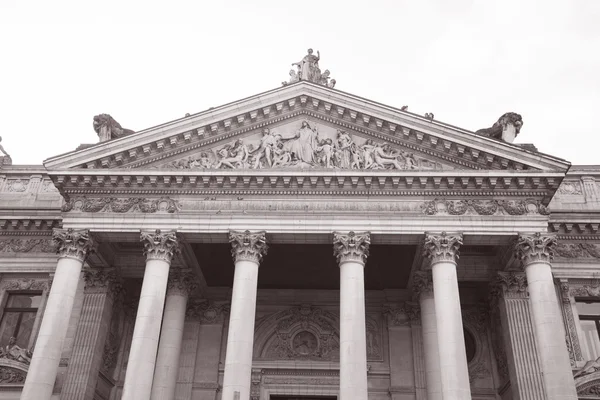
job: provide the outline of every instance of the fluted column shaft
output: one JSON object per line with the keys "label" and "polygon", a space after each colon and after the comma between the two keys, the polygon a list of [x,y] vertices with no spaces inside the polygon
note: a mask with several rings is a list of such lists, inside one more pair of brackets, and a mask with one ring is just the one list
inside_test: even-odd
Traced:
{"label": "fluted column shaft", "polygon": [[254,332],[258,275],[260,261],[267,251],[265,232],[252,233],[248,231],[243,232],[231,231],[229,236],[235,268],[227,342],[222,400],[249,399],[250,393]]}
{"label": "fluted column shaft", "polygon": [[337,258],[340,270],[340,400],[367,399],[368,395],[367,377],[366,324],[364,278],[364,270],[370,243],[370,235],[366,233],[359,233],[349,232],[348,234],[334,233],[334,254]]}
{"label": "fluted column shaft", "polygon": [[441,375],[442,395],[444,399],[461,400],[471,400],[470,386],[461,312],[456,265],[459,247],[462,243],[462,235],[448,235],[443,233],[439,235],[426,235],[424,249],[425,255],[431,259],[432,276],[433,280],[436,326],[442,328],[437,330],[438,345]]}
{"label": "fluted column shaft", "polygon": [[83,263],[86,257],[93,247],[93,243],[87,230],[55,229],[53,235],[59,256],[52,286],[50,291],[29,369],[21,396],[22,400],[47,400],[51,398],[60,360],[63,344],[67,331]]}
{"label": "fluted column shaft", "polygon": [[172,269],[169,278],[159,346],[152,388],[151,400],[175,400],[175,394],[181,349],[182,347],[185,318],[189,293],[197,287],[193,274],[189,271],[182,271],[178,269]]}
{"label": "fluted column shaft", "polygon": [[496,278],[494,290],[498,308],[503,338],[508,366],[508,371],[514,400],[542,400],[546,399],[544,386],[534,334],[529,301],[527,294],[527,281],[525,275],[521,273],[511,273],[499,272]]}
{"label": "fluted column shaft", "polygon": [[441,372],[438,346],[437,327],[434,296],[433,291],[433,284],[431,276],[425,272],[417,272],[414,277],[413,289],[418,297],[420,309],[423,347],[425,362],[426,384],[427,400],[442,400]]}
{"label": "fluted column shaft", "polygon": [[142,231],[141,240],[144,245],[144,251],[147,260],[133,334],[122,395],[122,400],[146,400],[150,398],[154,373],[168,278],[170,265],[173,255],[178,249],[177,239],[174,231],[164,232],[157,230],[153,232]]}
{"label": "fluted column shaft", "polygon": [[527,277],[534,327],[536,342],[541,362],[547,399],[552,400],[576,400],[577,396],[564,335],[560,327],[563,321],[559,306],[551,269],[551,265],[556,239],[552,236],[536,233],[531,235],[521,234],[515,246],[517,257],[521,260]]}
{"label": "fluted column shaft", "polygon": [[61,393],[61,400],[94,400],[98,376],[102,363],[103,352],[113,312],[113,304],[115,297],[120,295],[122,287],[116,272],[111,269],[92,269],[84,271],[85,287],[81,317],[79,321],[66,377]]}

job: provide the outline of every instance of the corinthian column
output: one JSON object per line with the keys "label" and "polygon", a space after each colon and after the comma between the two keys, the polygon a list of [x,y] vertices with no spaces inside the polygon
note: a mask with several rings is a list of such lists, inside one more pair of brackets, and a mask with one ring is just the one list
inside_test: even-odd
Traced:
{"label": "corinthian column", "polygon": [[337,259],[340,270],[340,400],[368,399],[367,372],[366,329],[364,277],[364,268],[369,252],[370,236],[368,232],[359,233],[351,232],[344,234],[335,232],[333,241],[334,249],[334,254]]}
{"label": "corinthian column", "polygon": [[60,360],[63,345],[70,319],[77,287],[80,277],[83,262],[93,247],[93,242],[89,235],[88,230],[54,229],[53,240],[57,246],[58,260],[53,282],[48,298],[36,344],[21,397],[24,400],[47,400],[51,398]]}
{"label": "corinthian column", "polygon": [[156,359],[170,265],[174,253],[179,250],[175,231],[162,232],[158,230],[150,232],[141,231],[141,240],[144,246],[144,253],[146,257],[146,265],[129,356],[122,396],[122,400],[146,400],[150,398]]}
{"label": "corinthian column", "polygon": [[61,392],[61,400],[94,400],[96,387],[102,362],[102,356],[112,317],[114,300],[122,293],[122,286],[115,269],[94,269],[84,271],[85,287],[82,310],[76,333],[72,352],[64,385]]}
{"label": "corinthian column", "polygon": [[471,400],[470,386],[461,312],[457,274],[456,270],[459,248],[462,243],[462,235],[449,235],[444,232],[440,235],[426,234],[424,245],[424,256],[430,258],[433,278],[434,298],[437,333],[441,378],[442,397],[455,400]]}
{"label": "corinthian column", "polygon": [[232,230],[229,234],[229,240],[232,246],[232,254],[235,266],[230,315],[227,341],[222,400],[249,399],[250,395],[251,376],[257,289],[258,271],[260,262],[267,251],[267,245],[264,231],[252,233],[248,231],[241,232]]}
{"label": "corinthian column", "polygon": [[569,356],[562,330],[560,327],[563,321],[559,306],[551,269],[551,261],[553,257],[556,238],[552,236],[536,233],[532,234],[520,234],[515,246],[516,255],[521,261],[527,277],[535,336],[541,364],[547,399],[553,400],[564,399],[577,400],[577,395],[571,369]]}
{"label": "corinthian column", "polygon": [[420,307],[422,335],[425,365],[427,400],[442,400],[442,392],[440,362],[438,346],[438,340],[435,304],[433,290],[433,282],[431,276],[428,272],[416,272],[413,278],[413,290],[418,298]]}
{"label": "corinthian column", "polygon": [[178,268],[171,270],[169,277],[166,300],[159,346],[152,388],[151,400],[174,400],[179,364],[179,360],[182,346],[184,325],[189,293],[197,288],[197,284],[194,274],[190,271],[183,271]]}

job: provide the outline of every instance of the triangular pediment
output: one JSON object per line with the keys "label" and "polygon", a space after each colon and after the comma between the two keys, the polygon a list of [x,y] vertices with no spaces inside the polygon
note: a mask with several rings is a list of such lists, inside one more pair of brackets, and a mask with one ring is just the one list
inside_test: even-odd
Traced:
{"label": "triangular pediment", "polygon": [[[49,171],[80,169],[193,169],[208,170],[231,169],[267,169],[271,168],[393,170],[492,170],[565,171],[570,164],[559,159],[486,137],[336,90],[303,81],[126,136],[98,144],[88,148],[48,159],[44,164]],[[262,135],[267,127],[269,134]],[[309,124],[303,127],[303,121]]]}

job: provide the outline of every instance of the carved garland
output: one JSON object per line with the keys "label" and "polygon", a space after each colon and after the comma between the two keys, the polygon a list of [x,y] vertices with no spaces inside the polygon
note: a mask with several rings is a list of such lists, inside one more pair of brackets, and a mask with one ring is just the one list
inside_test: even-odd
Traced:
{"label": "carved garland", "polygon": [[539,201],[534,199],[518,200],[456,200],[434,199],[435,200],[425,202],[422,206],[423,213],[427,215],[435,215],[439,214],[456,215],[474,214],[479,215],[511,215],[515,216],[533,214],[549,215],[550,213],[546,207]]}
{"label": "carved garland", "polygon": [[559,242],[555,249],[556,256],[562,258],[574,258],[578,259],[585,258],[589,258],[600,259],[600,250],[599,246],[595,244],[582,242],[580,243],[565,243]]}
{"label": "carved garland", "polygon": [[50,239],[5,239],[0,241],[0,252],[23,253],[33,252],[50,253],[54,253],[56,250],[53,241]]}
{"label": "carved garland", "polygon": [[181,207],[178,201],[167,197],[163,197],[158,199],[138,198],[134,197],[124,198],[110,197],[88,198],[84,196],[72,199],[65,203],[62,207],[62,212],[88,212],[92,213],[101,212],[125,213],[130,212],[153,213],[160,212],[174,213],[180,211]]}
{"label": "carved garland", "polygon": [[35,279],[22,278],[18,279],[14,279],[4,280],[0,284],[0,288],[4,290],[14,291],[29,290],[37,290],[46,291],[50,289],[51,282],[47,279]]}

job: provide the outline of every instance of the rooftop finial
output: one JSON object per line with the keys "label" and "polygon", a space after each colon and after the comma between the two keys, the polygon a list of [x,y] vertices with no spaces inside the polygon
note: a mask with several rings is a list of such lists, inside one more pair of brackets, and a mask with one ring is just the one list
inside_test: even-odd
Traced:
{"label": "rooftop finial", "polygon": [[306,55],[298,62],[292,63],[292,66],[297,67],[297,71],[292,68],[289,73],[290,77],[289,82],[281,82],[284,86],[303,80],[308,81],[332,88],[336,85],[336,80],[329,77],[330,73],[329,70],[325,70],[322,74],[318,64],[320,57],[318,49],[316,57],[313,53],[313,49],[309,48]]}

